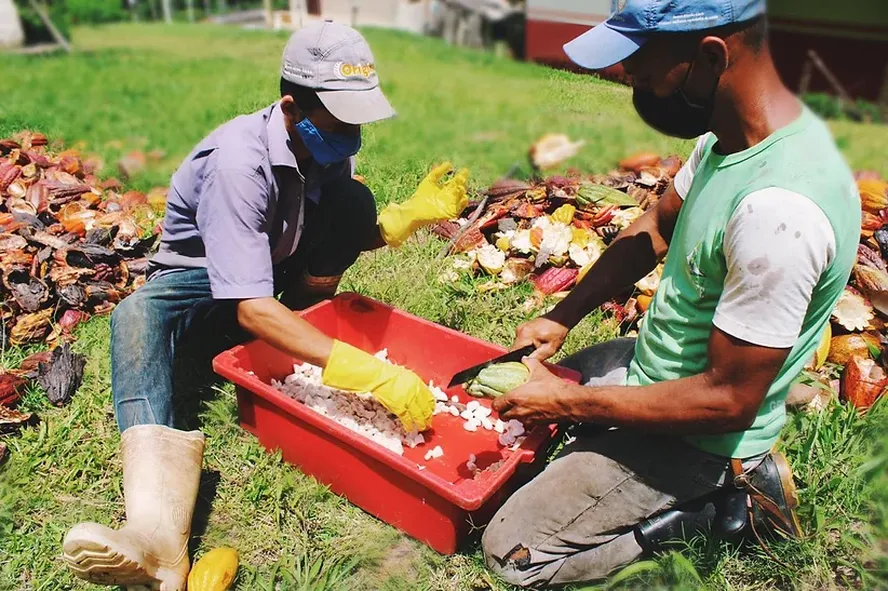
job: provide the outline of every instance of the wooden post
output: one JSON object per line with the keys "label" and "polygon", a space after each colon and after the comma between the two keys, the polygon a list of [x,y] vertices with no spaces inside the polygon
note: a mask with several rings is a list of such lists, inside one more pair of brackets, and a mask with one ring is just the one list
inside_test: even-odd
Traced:
{"label": "wooden post", "polygon": [[302,18],[302,11],[301,2],[298,0],[289,0],[289,5],[291,26],[301,28],[303,27]]}
{"label": "wooden post", "polygon": [[800,79],[799,88],[799,94],[803,95],[808,92],[811,77],[813,69],[813,64],[811,60],[807,59],[804,63]]}
{"label": "wooden post", "polygon": [[809,57],[814,66],[818,68],[839,96],[840,102],[845,110],[851,113],[854,118],[859,121],[862,119],[862,115],[854,103],[852,99],[838,80],[828,68],[815,51],[812,49],[808,51]]}
{"label": "wooden post", "polygon": [[63,47],[66,52],[71,53],[71,46],[65,38],[53,24],[47,13],[41,5],[34,0],[29,0],[29,3],[38,15],[43,23],[49,30],[56,42]]}
{"label": "wooden post", "polygon": [[273,24],[272,11],[272,0],[264,0],[264,7],[266,26],[270,28]]}
{"label": "wooden post", "polygon": [[888,123],[888,65],[887,63],[880,92],[877,102],[881,108],[882,122],[884,123]]}

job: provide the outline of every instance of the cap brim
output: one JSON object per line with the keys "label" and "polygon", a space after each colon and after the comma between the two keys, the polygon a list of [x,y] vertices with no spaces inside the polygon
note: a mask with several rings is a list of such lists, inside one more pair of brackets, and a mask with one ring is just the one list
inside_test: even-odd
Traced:
{"label": "cap brim", "polygon": [[648,40],[646,36],[621,32],[608,26],[607,22],[604,22],[569,42],[563,46],[564,51],[573,62],[584,68],[593,70],[602,69],[612,66],[626,59],[641,47]]}
{"label": "cap brim", "polygon": [[352,91],[342,90],[318,91],[318,97],[330,113],[339,120],[345,123],[356,125],[363,125],[393,117],[396,113],[378,86],[369,90]]}

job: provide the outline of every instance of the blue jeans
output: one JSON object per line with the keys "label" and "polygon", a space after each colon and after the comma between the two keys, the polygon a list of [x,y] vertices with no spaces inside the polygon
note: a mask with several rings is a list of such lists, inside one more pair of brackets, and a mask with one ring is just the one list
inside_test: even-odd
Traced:
{"label": "blue jeans", "polygon": [[[174,362],[183,356],[190,362],[208,367],[214,355],[252,338],[237,322],[237,300],[213,300],[207,269],[201,268],[160,270],[152,267],[147,283],[120,302],[112,313],[111,358],[112,387],[116,419],[121,432],[133,425],[156,424],[174,427]],[[344,179],[322,186],[320,204],[316,206],[307,205],[305,229],[296,252],[275,270],[275,292],[281,295],[281,301],[298,302],[299,297],[286,297],[305,270],[316,278],[341,275],[377,237],[375,201],[372,194],[364,185],[350,179]]]}

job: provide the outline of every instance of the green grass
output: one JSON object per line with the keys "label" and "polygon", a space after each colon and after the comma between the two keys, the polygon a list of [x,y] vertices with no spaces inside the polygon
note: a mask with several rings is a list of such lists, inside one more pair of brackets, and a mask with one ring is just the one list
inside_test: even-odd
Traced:
{"label": "green grass", "polygon": [[[255,110],[275,101],[279,58],[286,36],[209,27],[120,25],[108,28],[75,30],[76,55],[8,58],[0,60],[0,137],[28,127],[102,155],[107,165],[102,175],[113,176],[116,159],[130,149],[163,150],[167,155],[129,183],[134,189],[164,185],[182,157],[210,130],[235,115]],[[640,150],[686,154],[691,144],[664,138],[647,129],[633,113],[627,89],[598,80],[448,47],[439,41],[368,29],[385,90],[400,114],[396,119],[367,128],[358,166],[382,204],[405,198],[434,162],[446,159],[471,168],[473,187],[482,188],[525,157],[529,144],[546,131],[565,132],[588,143],[570,165],[588,171],[606,171],[623,155]],[[444,558],[361,511],[263,449],[236,425],[236,407],[231,387],[224,386],[199,399],[200,426],[209,435],[199,508],[202,519],[195,525],[197,555],[220,545],[234,546],[242,553],[238,589],[508,589],[483,569],[479,550]],[[758,549],[742,552],[697,541],[651,564],[643,562],[629,584],[649,588],[769,589],[851,587],[856,576],[875,586],[863,563],[884,574],[886,565],[869,524],[887,525],[885,464],[867,464],[888,416],[884,403],[863,419],[839,405],[820,415],[793,415],[783,438],[801,487],[806,540],[774,547],[786,566],[773,563]],[[113,525],[123,521],[118,435],[111,405],[107,318],[96,318],[80,329],[76,349],[89,355],[85,382],[69,407],[51,408],[38,388],[28,393],[22,406],[41,415],[42,423],[6,440],[13,454],[0,473],[0,589],[92,589],[69,575],[59,557],[61,539],[70,526],[85,519]],[[478,296],[471,281],[446,286],[437,283],[439,241],[423,233],[399,250],[364,255],[346,277],[342,286],[498,344],[509,344],[517,324],[539,313],[522,307],[530,294],[528,286]],[[888,172],[884,151],[888,128],[833,121],[830,125],[852,166]],[[613,323],[595,314],[574,331],[564,351],[568,353],[615,335]],[[1,364],[13,367],[27,351],[3,350]]]}

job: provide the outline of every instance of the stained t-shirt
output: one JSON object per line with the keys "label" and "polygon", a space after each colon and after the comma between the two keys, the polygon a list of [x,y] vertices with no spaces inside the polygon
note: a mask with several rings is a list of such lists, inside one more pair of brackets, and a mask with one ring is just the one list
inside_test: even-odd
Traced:
{"label": "stained t-shirt", "polygon": [[769,451],[785,422],[785,400],[789,387],[814,352],[855,262],[860,223],[860,202],[851,173],[824,123],[804,106],[799,117],[758,144],[736,154],[720,155],[715,148],[717,141],[711,134],[702,138],[684,170],[676,177],[675,188],[684,200],[672,237],[661,282],[641,327],[626,381],[627,385],[643,385],[697,375],[707,370],[708,346],[713,326],[741,340],[760,346],[789,349],[789,355],[768,390],[751,427],[744,431],[714,435],[690,435],[686,439],[701,449],[722,456],[745,458]]}
{"label": "stained t-shirt", "polygon": [[353,175],[354,159],[322,167],[313,162],[303,174],[290,147],[290,140],[279,103],[274,104],[254,113],[237,117],[220,126],[199,143],[173,175],[168,195],[160,249],[151,261],[168,268],[207,267],[213,297],[217,299],[242,299],[274,296],[274,267],[288,258],[297,248],[302,231],[304,198],[319,202],[321,185],[336,178]]}

